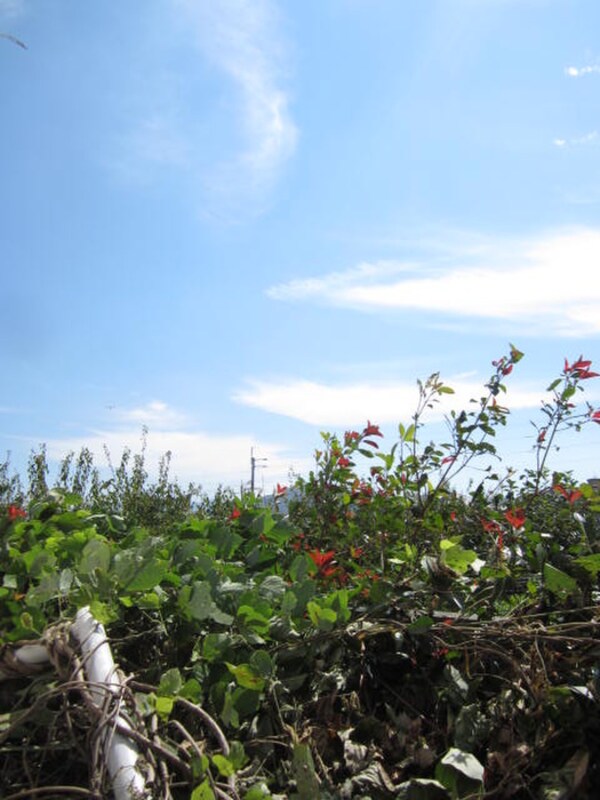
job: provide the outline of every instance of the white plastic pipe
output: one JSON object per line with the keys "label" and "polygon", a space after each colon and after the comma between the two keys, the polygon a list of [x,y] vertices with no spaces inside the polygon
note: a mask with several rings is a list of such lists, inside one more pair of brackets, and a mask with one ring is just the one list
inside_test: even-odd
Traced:
{"label": "white plastic pipe", "polygon": [[[106,699],[106,690],[118,694],[122,689],[122,684],[117,671],[103,625],[93,617],[88,607],[84,607],[77,612],[75,619],[70,628],[80,645],[84,671],[87,679],[92,684],[104,685],[105,689],[97,685],[90,687],[89,691],[97,706],[102,707]],[[150,796],[146,789],[144,777],[137,766],[139,752],[132,740],[116,732],[109,731],[104,742],[107,767],[111,780],[115,800],[139,800]],[[117,720],[120,726],[131,728],[128,722],[122,717],[118,715]]]}
{"label": "white plastic pipe", "polygon": [[[46,647],[38,643],[32,644],[18,645],[15,650],[12,647],[6,646],[2,649],[0,657],[0,681],[8,680],[16,677],[20,677],[28,675],[34,675],[46,669],[50,664],[50,660]],[[2,657],[5,653],[5,663],[2,663]]]}

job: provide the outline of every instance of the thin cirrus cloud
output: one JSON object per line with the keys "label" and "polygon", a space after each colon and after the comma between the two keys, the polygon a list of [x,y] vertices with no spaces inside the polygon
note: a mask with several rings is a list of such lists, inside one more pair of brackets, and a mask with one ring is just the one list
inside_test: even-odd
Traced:
{"label": "thin cirrus cloud", "polygon": [[[414,382],[397,381],[348,383],[335,385],[299,379],[291,378],[271,381],[252,381],[247,388],[239,390],[234,397],[237,402],[269,412],[292,418],[311,425],[342,427],[364,426],[367,422],[364,416],[367,412],[378,424],[395,423],[399,420],[410,421],[418,403],[418,392]],[[451,410],[467,409],[472,398],[479,398],[485,391],[482,384],[472,379],[459,376],[444,382],[454,389],[454,394],[445,396],[428,413],[429,421],[439,421]],[[539,391],[515,388],[508,388],[506,404],[515,410],[539,406],[541,397]]]}
{"label": "thin cirrus cloud", "polygon": [[190,22],[197,43],[204,57],[229,78],[236,90],[237,98],[237,121],[241,136],[240,152],[227,156],[207,180],[215,193],[260,193],[271,188],[284,165],[295,151],[298,133],[290,112],[290,98],[285,86],[288,60],[275,5],[269,0],[221,0],[217,3],[209,0],[175,0],[176,7],[183,10]]}
{"label": "thin cirrus cloud", "polygon": [[600,335],[600,281],[595,279],[600,261],[600,230],[580,228],[567,230],[525,241],[495,241],[477,257],[456,254],[450,262],[429,264],[424,260],[417,266],[399,262],[380,262],[315,278],[296,280],[269,288],[266,295],[275,300],[315,302],[367,312],[427,312],[429,321],[439,324],[440,318],[479,322],[483,318],[501,325],[509,322],[511,330],[525,334],[564,337]]}

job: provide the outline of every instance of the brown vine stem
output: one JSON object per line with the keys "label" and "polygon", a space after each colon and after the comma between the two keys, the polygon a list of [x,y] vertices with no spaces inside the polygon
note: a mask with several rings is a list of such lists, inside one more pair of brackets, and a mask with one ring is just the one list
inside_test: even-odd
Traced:
{"label": "brown vine stem", "polygon": [[54,794],[62,798],[65,794],[80,797],[93,798],[93,800],[102,800],[101,796],[82,787],[68,786],[48,786],[46,787],[32,787],[4,797],[3,800],[24,800],[31,797],[38,796],[42,796],[45,794]]}

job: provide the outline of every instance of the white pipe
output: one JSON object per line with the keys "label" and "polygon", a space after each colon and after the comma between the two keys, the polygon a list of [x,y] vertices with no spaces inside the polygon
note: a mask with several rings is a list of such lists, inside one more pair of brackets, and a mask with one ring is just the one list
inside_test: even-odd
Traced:
{"label": "white pipe", "polygon": [[[121,693],[123,686],[117,671],[103,625],[93,617],[88,607],[84,607],[77,612],[75,619],[71,626],[71,630],[80,644],[84,671],[87,679],[91,684],[89,691],[96,705],[100,707],[104,706],[107,691]],[[111,780],[115,800],[138,800],[151,796],[146,790],[144,777],[137,767],[139,752],[132,740],[114,731],[109,731],[104,740],[107,767]],[[131,728],[128,722],[121,716],[116,716],[120,726]],[[105,689],[98,687],[103,684]]]}
{"label": "white pipe", "polygon": [[[20,645],[14,650],[9,645],[1,649],[0,654],[0,681],[36,674],[42,671],[50,665],[50,661],[46,647],[38,643],[30,644]],[[5,663],[2,662],[5,655]]]}

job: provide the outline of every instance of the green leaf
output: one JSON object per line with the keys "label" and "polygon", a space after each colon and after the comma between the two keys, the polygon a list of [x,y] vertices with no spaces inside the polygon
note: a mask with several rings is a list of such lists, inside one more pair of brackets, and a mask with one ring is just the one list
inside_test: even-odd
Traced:
{"label": "green leaf", "polygon": [[515,364],[517,363],[524,357],[524,353],[517,348],[510,342],[510,352],[511,358]]}
{"label": "green leaf", "polygon": [[134,575],[124,587],[130,592],[137,591],[148,591],[152,589],[161,582],[168,571],[168,562],[152,559],[139,567]]}
{"label": "green leaf", "polygon": [[[477,558],[477,553],[472,550],[465,550],[459,545],[453,545],[447,549],[443,550],[441,560],[445,565],[458,574],[462,575],[467,571],[469,567]],[[449,540],[443,540],[447,542]]]}
{"label": "green leaf", "polygon": [[256,784],[249,789],[245,794],[243,800],[267,800],[272,797],[265,783],[261,782]]}
{"label": "green leaf", "polygon": [[217,753],[216,755],[212,756],[212,761],[214,765],[217,769],[219,773],[222,777],[229,778],[235,774],[235,770],[233,765],[230,760],[226,757]]}
{"label": "green leaf", "polygon": [[251,655],[250,663],[253,669],[262,677],[266,679],[270,678],[273,674],[274,668],[273,662],[269,654],[266,650],[257,650]]}
{"label": "green leaf", "polygon": [[452,747],[437,765],[435,771],[435,779],[450,790],[453,800],[460,800],[460,798],[472,798],[482,794],[483,790],[483,783],[484,769],[480,762],[472,754]]}
{"label": "green leaf", "polygon": [[90,611],[93,616],[96,620],[104,625],[106,625],[116,621],[119,617],[118,611],[109,603],[104,602],[94,599],[89,603]]}
{"label": "green leaf", "polygon": [[195,581],[191,589],[191,593],[188,598],[188,591],[190,587],[184,587],[180,593],[179,600],[185,611],[194,619],[200,621],[211,619],[220,624],[229,625],[233,622],[233,617],[218,608],[212,597],[210,584],[207,582]]}
{"label": "green leaf", "polygon": [[199,786],[194,789],[190,797],[190,800],[215,800],[215,795],[211,787],[208,779],[206,779]]}
{"label": "green leaf", "polygon": [[430,616],[424,615],[418,618],[407,627],[407,630],[410,634],[417,635],[426,633],[431,627],[434,623],[434,621]]}
{"label": "green leaf", "polygon": [[239,686],[256,691],[262,691],[265,685],[265,680],[255,670],[250,664],[234,665],[226,662],[227,668],[234,676]]}
{"label": "green leaf", "polygon": [[591,574],[595,578],[600,571],[600,553],[584,556],[574,559],[575,563],[579,564]]}
{"label": "green leaf", "polygon": [[175,701],[174,697],[157,696],[154,703],[156,712],[161,719],[166,720],[168,719],[172,711]]}
{"label": "green leaf", "polygon": [[163,673],[161,676],[158,688],[158,692],[160,695],[169,696],[177,695],[181,690],[183,683],[181,674],[178,668],[172,668]]}
{"label": "green leaf", "polygon": [[244,624],[258,633],[263,634],[269,630],[270,624],[270,619],[257,611],[251,606],[247,605],[243,605],[238,608],[237,616],[242,619]]}
{"label": "green leaf", "polygon": [[286,581],[281,576],[275,575],[271,575],[263,580],[259,587],[259,595],[271,603],[283,597],[288,588]]}
{"label": "green leaf", "polygon": [[337,620],[337,616],[336,612],[329,608],[324,608],[314,601],[309,601],[307,604],[307,610],[312,623],[320,630],[327,631],[331,629]]}
{"label": "green leaf", "polygon": [[315,800],[320,797],[320,786],[310,748],[307,744],[295,744],[293,750],[292,768],[296,781],[298,800]]}
{"label": "green leaf", "polygon": [[93,573],[97,570],[105,573],[109,570],[111,558],[110,546],[105,542],[97,539],[93,539],[87,543],[83,549],[80,563],[79,564],[79,571],[83,574],[89,574]]}
{"label": "green leaf", "polygon": [[546,563],[543,569],[543,576],[545,588],[554,593],[563,597],[569,595],[577,593],[578,587],[576,580],[567,574],[555,567]]}
{"label": "green leaf", "polygon": [[199,703],[202,699],[202,687],[196,678],[189,678],[181,688],[179,692],[180,696],[194,703]]}

